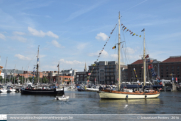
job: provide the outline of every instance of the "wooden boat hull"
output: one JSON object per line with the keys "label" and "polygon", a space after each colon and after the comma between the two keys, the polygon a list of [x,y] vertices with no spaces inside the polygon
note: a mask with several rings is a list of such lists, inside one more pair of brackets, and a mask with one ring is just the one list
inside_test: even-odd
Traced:
{"label": "wooden boat hull", "polygon": [[21,89],[21,94],[34,95],[64,95],[64,90],[62,89],[63,90],[58,89],[60,90],[53,89],[47,90],[49,89]]}
{"label": "wooden boat hull", "polygon": [[153,98],[157,98],[160,94],[159,92],[153,93],[141,93],[129,92],[125,92],[111,91],[113,92],[107,91],[100,91],[99,94],[100,98],[103,99],[138,99]]}

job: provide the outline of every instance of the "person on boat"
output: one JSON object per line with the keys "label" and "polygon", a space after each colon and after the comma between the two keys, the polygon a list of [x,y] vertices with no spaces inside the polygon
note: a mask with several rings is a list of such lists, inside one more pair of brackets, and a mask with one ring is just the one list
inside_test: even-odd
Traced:
{"label": "person on boat", "polygon": [[138,79],[137,82],[139,86],[140,84],[139,80]]}
{"label": "person on boat", "polygon": [[64,94],[62,97],[64,98]]}

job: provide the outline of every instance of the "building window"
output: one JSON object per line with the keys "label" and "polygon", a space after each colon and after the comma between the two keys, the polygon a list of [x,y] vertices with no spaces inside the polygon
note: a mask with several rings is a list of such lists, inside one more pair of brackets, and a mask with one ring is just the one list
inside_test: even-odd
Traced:
{"label": "building window", "polygon": [[166,68],[166,71],[168,71],[168,65]]}

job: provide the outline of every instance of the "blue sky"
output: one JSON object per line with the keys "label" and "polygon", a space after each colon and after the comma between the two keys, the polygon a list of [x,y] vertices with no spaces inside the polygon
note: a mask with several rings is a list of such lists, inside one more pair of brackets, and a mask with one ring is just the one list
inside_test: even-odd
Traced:
{"label": "blue sky", "polygon": [[[121,40],[124,41],[123,45],[122,62],[129,64],[141,58],[143,47],[143,33],[140,31],[145,27],[146,46],[147,52],[150,56],[152,58],[162,61],[166,59],[170,56],[177,56],[181,55],[180,53],[181,23],[180,25],[181,17],[181,0],[170,1],[172,0],[45,0],[0,0],[0,54],[1,58],[0,65],[5,67],[6,59],[7,57],[8,59],[6,68],[10,69],[14,68],[28,70],[32,70],[34,65],[36,64],[36,58],[38,46],[40,44],[40,71],[44,71],[57,70],[57,65],[60,61],[60,70],[65,69],[75,69],[79,71],[83,71],[86,62],[87,66],[95,62],[99,54],[107,40],[112,30],[118,22],[118,13],[121,12],[121,23],[127,27],[128,29],[137,34],[142,36],[141,38],[137,36],[133,36],[126,32],[121,30]],[[117,50],[111,48],[118,42],[118,27],[116,27],[98,61],[116,61]]]}

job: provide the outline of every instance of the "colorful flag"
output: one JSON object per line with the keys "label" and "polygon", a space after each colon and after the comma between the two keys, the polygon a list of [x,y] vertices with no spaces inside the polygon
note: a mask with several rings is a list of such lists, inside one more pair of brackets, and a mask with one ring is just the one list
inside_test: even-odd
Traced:
{"label": "colorful flag", "polygon": [[114,49],[117,47],[115,46],[113,47],[111,48]]}
{"label": "colorful flag", "polygon": [[145,30],[144,28],[141,32],[145,31]]}
{"label": "colorful flag", "polygon": [[152,69],[153,67],[151,63],[148,67],[148,69]]}
{"label": "colorful flag", "polygon": [[145,58],[148,58],[149,56],[149,54],[147,54]]}

